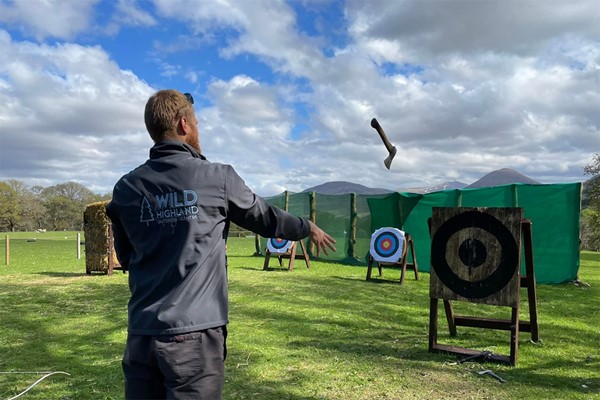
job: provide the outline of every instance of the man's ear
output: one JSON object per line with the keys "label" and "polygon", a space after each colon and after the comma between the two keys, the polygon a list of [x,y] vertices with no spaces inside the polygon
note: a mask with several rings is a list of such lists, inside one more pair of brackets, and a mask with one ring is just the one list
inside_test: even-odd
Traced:
{"label": "man's ear", "polygon": [[177,134],[180,136],[186,136],[188,132],[189,129],[187,117],[186,118],[185,116],[180,118],[177,124]]}

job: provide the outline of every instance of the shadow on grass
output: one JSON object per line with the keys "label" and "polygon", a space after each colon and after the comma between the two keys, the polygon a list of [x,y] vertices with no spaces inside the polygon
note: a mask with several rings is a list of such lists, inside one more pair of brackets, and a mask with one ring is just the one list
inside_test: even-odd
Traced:
{"label": "shadow on grass", "polygon": [[[0,284],[0,298],[4,306],[0,313],[2,324],[0,328],[0,351],[3,371],[64,371],[72,375],[63,379],[48,379],[31,391],[35,398],[54,398],[88,400],[122,398],[123,380],[120,363],[126,335],[126,305],[129,295],[127,285],[115,280],[96,280],[83,279],[65,284],[61,279],[65,275],[39,273],[43,276],[50,276],[55,283],[46,280],[42,283],[18,284]],[[260,398],[302,400],[317,400],[317,397],[295,395],[288,393],[289,386],[306,378],[301,373],[287,374],[281,381],[264,379],[248,374],[244,370],[236,369],[228,374],[227,379],[231,382],[226,385],[227,399],[256,399]],[[22,375],[3,375],[0,379],[0,398],[9,398],[23,390],[39,377]],[[67,274],[66,276],[83,276]]]}
{"label": "shadow on grass", "polygon": [[587,252],[585,251],[580,253],[580,262],[583,263],[600,263],[600,252]]}
{"label": "shadow on grass", "polygon": [[35,275],[39,275],[51,277],[76,277],[91,276],[93,275],[89,275],[84,272],[58,272],[49,271],[45,272],[39,272],[35,273]]}
{"label": "shadow on grass", "polygon": [[361,279],[344,277],[335,276],[331,278],[343,280],[353,281],[355,282],[360,281],[371,284],[393,284],[400,285],[400,278],[396,279],[388,279],[380,277],[372,277],[369,281],[364,278]]}
{"label": "shadow on grass", "polygon": [[[329,363],[329,368],[371,368],[384,375],[408,366],[413,373],[431,375],[449,373],[444,363],[455,358],[449,355],[428,353],[429,280],[406,280],[403,287],[395,282],[366,282],[363,275],[339,276],[342,272],[336,270],[327,275],[314,275],[313,269],[301,274],[262,274],[262,266],[257,268],[242,266],[239,273],[231,278],[232,320],[239,332],[230,343],[224,399],[267,399],[314,400],[327,398],[327,383],[298,368],[301,362],[309,363],[312,371],[318,370],[320,363]],[[0,361],[2,371],[61,370],[73,374],[69,378],[46,382],[32,391],[33,398],[56,398],[86,400],[122,398],[122,376],[120,362],[126,334],[126,308],[129,292],[124,279],[106,278],[86,279],[86,273],[40,272],[29,281],[18,284],[0,283]],[[597,320],[598,288],[538,285],[538,296],[541,345],[528,344],[529,335],[521,332],[519,364],[516,368],[483,364],[480,369],[493,369],[510,382],[496,394],[492,393],[486,398],[502,398],[506,391],[518,399],[518,388],[530,387],[541,393],[550,388],[569,388],[560,395],[596,393],[600,390],[597,371],[599,367]],[[506,332],[459,328],[459,344],[471,348],[482,349],[491,344],[508,345],[509,338]],[[0,398],[12,397],[32,383],[29,377],[0,378]],[[481,378],[468,369],[473,365],[461,365],[450,368],[450,373],[466,372],[470,377],[464,382],[498,387],[493,380]],[[271,358],[253,354],[253,365],[243,365],[249,352],[275,346],[276,355]],[[447,339],[443,317],[440,312],[440,343]],[[274,369],[271,364],[290,362],[286,367]],[[39,395],[52,388],[51,396]],[[298,352],[306,358],[293,358]],[[273,372],[264,375],[260,368]],[[319,350],[319,357],[309,356]],[[284,273],[288,269],[273,269]],[[328,360],[343,360],[337,364]]]}
{"label": "shadow on grass", "polygon": [[[531,367],[515,369],[514,374],[516,379],[520,378],[519,383],[523,385],[527,385],[537,387],[550,387],[563,389],[567,388],[578,393],[600,394],[600,378],[598,378],[598,372],[600,369],[600,360],[597,356],[595,361],[577,361],[555,360],[547,362],[543,362]],[[580,373],[566,375],[562,375],[557,373],[542,373],[549,370],[554,371],[559,371],[564,370],[573,371],[577,370]],[[541,384],[539,375],[543,375],[545,384]],[[582,369],[588,374],[581,375]]]}
{"label": "shadow on grass", "polygon": [[[126,285],[104,284],[87,280],[65,284],[60,278],[67,277],[81,277],[81,274],[39,273],[57,280],[54,284],[46,280],[42,283],[32,280],[26,284],[0,284],[1,297],[3,306],[0,315],[2,321],[0,347],[3,361],[2,366],[3,371],[62,371],[72,374],[67,380],[49,380],[32,391],[39,392],[50,387],[57,391],[45,398],[97,399],[100,392],[107,398],[122,398],[122,378],[120,370],[120,358],[124,347],[126,324],[126,304],[129,294]],[[11,393],[2,392],[2,398],[17,394],[16,390],[24,390],[31,382],[32,376],[11,376],[11,382],[0,386],[11,387]]]}
{"label": "shadow on grass", "polygon": [[[314,256],[309,256],[309,261],[325,265],[337,265],[363,267],[367,267],[367,261],[362,259],[348,257],[338,260],[329,260]],[[228,251],[227,258],[241,258],[262,259],[264,263],[265,254],[247,254],[229,253]],[[297,253],[297,261],[302,261],[302,253]],[[276,257],[273,254],[272,257]]]}
{"label": "shadow on grass", "polygon": [[248,400],[264,399],[275,400],[283,399],[290,400],[323,400],[322,396],[317,397],[304,394],[300,395],[290,393],[290,388],[306,385],[311,382],[311,378],[308,374],[293,368],[283,368],[280,370],[273,368],[269,369],[268,373],[263,373],[259,377],[252,366],[268,364],[267,361],[255,355],[252,358],[251,363],[248,362],[250,357],[245,353],[238,351],[233,351],[228,357],[226,361],[225,384],[223,394],[223,399]]}
{"label": "shadow on grass", "polygon": [[[248,284],[242,280],[234,281],[235,292],[265,293],[269,303],[239,304],[235,301],[237,309],[232,313],[234,322],[238,313],[246,320],[269,322],[259,327],[270,332],[263,335],[291,337],[284,348],[302,352],[317,350],[326,358],[363,359],[369,364],[379,365],[389,359],[397,362],[426,363],[425,369],[437,362],[444,364],[458,357],[445,353],[432,353],[428,352],[429,280],[407,280],[402,287],[398,281],[367,281],[357,276],[317,276],[306,274],[299,274],[274,286],[274,280]],[[538,285],[538,314],[542,344],[530,343],[530,333],[520,332],[520,365],[513,367],[483,363],[479,369],[499,369],[513,382],[540,390],[568,388],[568,392],[573,394],[598,393],[600,386],[598,379],[599,356],[595,343],[600,342],[600,333],[593,329],[597,306],[593,298],[598,298],[598,290],[566,286]],[[439,314],[439,342],[483,351],[491,347],[496,354],[508,354],[511,332],[461,327],[456,338],[450,339],[442,310]],[[484,307],[462,302],[476,312],[474,316],[485,316],[505,312],[510,316],[508,307]],[[563,347],[585,353],[578,361],[565,357]],[[526,295],[522,293],[522,320],[528,320]],[[578,311],[573,313],[573,304],[577,304]],[[560,375],[565,369],[572,372]],[[277,286],[277,291],[268,290]]]}
{"label": "shadow on grass", "polygon": [[262,266],[257,268],[249,267],[240,267],[236,269],[239,269],[248,271],[265,272],[292,272],[294,271],[289,271],[287,267],[269,267],[265,270]]}
{"label": "shadow on grass", "polygon": [[[427,316],[427,311],[418,307],[414,308],[414,303],[404,294],[399,297],[390,294],[397,292],[398,284],[373,285],[363,280],[333,277],[324,279],[297,275],[293,280],[292,289],[268,293],[269,304],[279,305],[292,302],[298,305],[288,310],[261,305],[235,304],[235,309],[251,320],[272,320],[277,322],[272,328],[282,334],[287,333],[295,338],[287,344],[296,348],[316,348],[337,353],[345,353],[378,359],[383,356],[396,356],[404,354],[414,358],[416,354],[427,354],[427,320],[422,319]],[[233,285],[238,292],[257,292],[257,286],[237,280]],[[415,353],[413,343],[419,343],[423,348]],[[385,286],[387,290],[379,290]]]}

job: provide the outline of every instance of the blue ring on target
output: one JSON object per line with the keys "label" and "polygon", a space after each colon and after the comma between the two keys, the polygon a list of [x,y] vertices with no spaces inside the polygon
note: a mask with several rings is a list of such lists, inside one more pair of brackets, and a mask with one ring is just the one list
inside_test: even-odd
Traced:
{"label": "blue ring on target", "polygon": [[370,253],[374,260],[380,262],[397,262],[401,257],[403,253],[405,241],[405,233],[399,229],[395,228],[385,227],[377,230],[371,235]]}
{"label": "blue ring on target", "polygon": [[274,238],[270,238],[267,243],[267,249],[272,253],[286,253],[292,245],[292,241],[291,241],[284,239]]}

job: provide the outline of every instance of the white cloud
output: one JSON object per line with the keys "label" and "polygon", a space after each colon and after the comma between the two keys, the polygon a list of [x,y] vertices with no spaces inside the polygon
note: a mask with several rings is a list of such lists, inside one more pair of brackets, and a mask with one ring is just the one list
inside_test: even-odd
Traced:
{"label": "white cloud", "polygon": [[[409,156],[408,164],[394,166],[405,170],[403,178],[446,180],[454,177],[446,173],[459,163],[466,177],[496,168],[513,167],[541,178],[557,179],[545,173],[553,165],[561,166],[569,176],[580,176],[584,160],[576,155],[600,149],[599,121],[600,92],[597,85],[598,63],[597,28],[593,25],[600,12],[591,2],[575,4],[574,9],[540,10],[541,2],[522,2],[520,16],[510,21],[516,2],[503,3],[477,2],[436,2],[434,7],[417,2],[348,2],[347,13],[354,41],[339,51],[311,76],[316,119],[330,132],[346,142],[376,144],[377,136],[369,137],[368,122],[373,115],[379,118],[393,142],[401,148],[400,156]],[[408,68],[417,74],[406,76],[401,70],[407,63],[415,63]],[[503,36],[519,37],[519,44],[513,44]],[[524,115],[535,118],[539,123],[535,128]],[[468,30],[473,38],[463,38]],[[475,7],[467,12],[464,5]],[[452,23],[459,26],[455,32]]]}
{"label": "white cloud", "polygon": [[128,26],[153,26],[157,24],[157,22],[151,14],[141,8],[136,0],[119,0],[116,6],[116,13],[115,20]]}
{"label": "white cloud", "polygon": [[[152,59],[169,83],[181,77],[195,85],[202,146],[210,160],[232,163],[249,184],[261,193],[274,194],[284,188],[295,191],[330,180],[348,180],[374,187],[415,187],[459,178],[467,183],[494,169],[512,167],[543,182],[583,179],[582,170],[591,153],[600,148],[600,90],[598,83],[600,60],[598,21],[600,13],[597,0],[555,1],[348,1],[343,4],[346,26],[327,27],[322,16],[311,22],[294,14],[302,7],[316,7],[316,3],[291,4],[283,1],[225,1],[155,0],[152,10],[146,2],[120,1],[112,20],[124,25],[160,28],[161,35],[154,37]],[[0,60],[0,122],[16,132],[32,131],[53,160],[69,159],[74,164],[91,157],[100,170],[110,162],[112,150],[119,154],[116,171],[137,164],[123,152],[128,149],[141,162],[145,157],[149,143],[140,114],[151,89],[134,73],[122,69],[103,48],[73,44],[45,45],[13,41],[5,32],[0,33],[0,48],[6,56]],[[32,8],[0,1],[0,21],[20,28],[36,38],[73,37],[94,23],[89,19],[93,1],[69,11],[83,18],[62,32],[33,18],[24,20]],[[399,151],[389,172],[382,164],[387,152],[369,122],[376,116]],[[218,53],[225,71],[207,75],[203,58]],[[264,63],[264,71],[255,74],[236,68],[247,58]],[[83,145],[85,157],[75,159],[69,150],[78,143]],[[13,147],[17,146],[17,136],[3,136],[1,140]],[[334,29],[342,41],[325,37]],[[131,140],[126,147],[117,145],[123,140]],[[116,149],[106,151],[105,142]],[[178,23],[174,34],[168,29]]]}
{"label": "white cloud", "polygon": [[250,123],[259,121],[264,124],[270,124],[280,121],[285,111],[279,103],[277,98],[277,94],[273,89],[261,84],[248,76],[238,75],[227,82],[220,80],[211,83],[208,90],[208,94],[218,106],[221,113],[229,118],[235,123],[243,126]]}
{"label": "white cloud", "polygon": [[[158,8],[163,15],[193,23],[195,31],[207,35],[227,30],[227,41],[220,54],[230,59],[243,54],[255,55],[283,77],[307,78],[307,88],[286,96],[294,102],[306,104],[313,111],[304,134],[296,141],[284,139],[286,154],[292,159],[300,158],[302,163],[290,161],[280,175],[280,182],[294,189],[294,178],[300,175],[305,186],[313,179],[323,181],[330,179],[351,180],[372,186],[404,186],[408,182],[430,181],[423,184],[456,178],[456,164],[460,162],[464,175],[475,179],[495,168],[512,167],[532,174],[542,180],[551,165],[559,165],[569,173],[580,176],[584,161],[568,158],[600,147],[598,109],[600,102],[597,80],[599,60],[597,19],[599,12],[594,1],[560,2],[488,2],[459,1],[427,3],[415,1],[374,2],[350,1],[345,4],[349,42],[331,55],[325,55],[323,37],[310,37],[300,31],[293,8],[282,2],[234,2],[211,8],[204,4],[187,13],[176,14],[171,10],[185,7],[185,3],[158,2]],[[215,113],[227,112],[241,137],[264,138],[262,125],[253,122],[266,119],[259,108],[255,114],[248,114],[252,104],[266,105],[268,100],[256,101],[249,92],[235,102],[225,103],[228,91],[218,89],[241,90],[233,81],[211,84],[208,95],[216,104]],[[377,117],[400,150],[394,172],[381,171],[380,161],[386,156],[382,143],[369,125],[371,117]],[[263,152],[245,155],[254,161],[262,160]],[[249,169],[250,180],[264,182],[256,173]],[[235,138],[221,137],[220,142],[223,146]],[[320,176],[313,176],[318,164]]]}
{"label": "white cloud", "polygon": [[230,58],[244,54],[251,54],[260,58],[277,71],[303,77],[306,72],[320,67],[323,58],[318,46],[323,44],[321,39],[302,34],[298,30],[293,9],[285,1],[254,1],[220,2],[218,6],[210,2],[191,3],[186,0],[154,0],[159,14],[163,16],[192,23],[194,32],[204,38],[223,33],[227,36],[227,45],[219,49],[223,57]]}
{"label": "white cloud", "polygon": [[490,51],[501,53],[525,55],[537,54],[546,47],[549,41],[574,33],[588,40],[598,40],[598,4],[596,0],[577,0],[568,2],[527,0],[521,1],[481,1],[461,0],[430,2],[412,1],[366,2],[358,0],[351,0],[346,3],[347,17],[351,24],[350,31],[357,39],[377,42],[386,41],[405,49],[406,61],[430,59],[452,53],[471,54]]}
{"label": "white cloud", "polygon": [[203,151],[211,160],[233,164],[239,171],[242,176],[252,176],[252,182],[248,182],[254,187],[270,186],[279,179],[271,173],[269,181],[265,182],[261,171],[278,171],[282,157],[294,157],[290,135],[293,125],[293,112],[287,107],[276,88],[261,84],[248,76],[240,75],[228,81],[216,80],[209,85],[208,95],[214,105],[197,111],[200,129],[200,141]]}
{"label": "white cloud", "polygon": [[110,20],[105,26],[100,27],[100,31],[112,36],[117,35],[122,27],[153,27],[158,23],[151,13],[146,11],[139,5],[137,0],[119,0],[116,2],[111,2],[115,8]]}
{"label": "white cloud", "polygon": [[92,18],[93,8],[99,0],[79,0],[75,1],[53,0],[41,0],[13,1],[0,0],[0,22],[17,27],[26,35],[35,37],[39,41],[49,37],[61,39],[70,39],[88,28]]}
{"label": "white cloud", "polygon": [[88,47],[72,44],[48,46],[25,42],[13,42],[8,34],[0,29],[0,47],[6,56],[0,59],[0,75],[4,83],[0,88],[0,120],[3,124],[0,139],[0,180],[15,177],[27,177],[30,182],[79,180],[91,186],[99,187],[103,176],[110,176],[112,182],[144,160],[151,141],[146,134],[143,119],[143,106],[153,90],[130,71],[121,70],[100,47]]}

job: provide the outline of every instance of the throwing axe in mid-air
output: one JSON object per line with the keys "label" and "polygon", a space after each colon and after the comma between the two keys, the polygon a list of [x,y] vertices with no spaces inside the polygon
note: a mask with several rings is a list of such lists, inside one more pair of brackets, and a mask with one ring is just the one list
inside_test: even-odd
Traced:
{"label": "throwing axe in mid-air", "polygon": [[396,147],[391,144],[388,139],[383,129],[377,120],[374,117],[371,121],[371,125],[378,133],[387,149],[389,153],[388,157],[384,160],[384,164],[388,170],[390,169],[391,163],[397,152]]}

